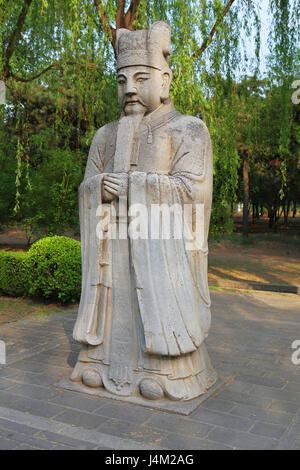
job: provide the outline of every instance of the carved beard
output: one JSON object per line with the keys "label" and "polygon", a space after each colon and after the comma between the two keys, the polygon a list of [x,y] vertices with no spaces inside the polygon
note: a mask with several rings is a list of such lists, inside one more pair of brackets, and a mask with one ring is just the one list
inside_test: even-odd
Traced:
{"label": "carved beard", "polygon": [[123,110],[125,115],[130,116],[130,115],[143,114],[143,115],[147,112],[147,108],[142,102],[140,99],[134,99],[133,97],[132,101],[135,103],[133,104],[128,103],[129,100],[127,99],[124,105]]}

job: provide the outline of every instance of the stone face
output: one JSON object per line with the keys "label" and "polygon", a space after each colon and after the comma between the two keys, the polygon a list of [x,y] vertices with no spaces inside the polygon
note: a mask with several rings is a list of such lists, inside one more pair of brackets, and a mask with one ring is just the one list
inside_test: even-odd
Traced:
{"label": "stone face", "polygon": [[212,151],[209,133],[205,125],[200,119],[177,112],[168,96],[172,73],[168,66],[168,56],[170,52],[170,27],[164,22],[157,22],[147,31],[118,30],[118,99],[123,112],[119,121],[109,123],[97,131],[91,146],[84,179],[79,189],[80,216],[82,247],[82,292],[78,315],[74,330],[74,338],[83,345],[71,377],[72,381],[96,389],[102,387],[109,393],[123,397],[141,396],[150,400],[190,400],[204,394],[215,384],[217,377],[207,354],[205,343],[210,327],[210,299],[207,280],[207,242],[212,196]]}

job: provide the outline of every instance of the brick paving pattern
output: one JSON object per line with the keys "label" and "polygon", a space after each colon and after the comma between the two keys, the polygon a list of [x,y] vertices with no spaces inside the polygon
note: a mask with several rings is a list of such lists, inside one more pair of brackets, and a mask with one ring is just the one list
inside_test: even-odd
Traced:
{"label": "brick paving pattern", "polygon": [[235,379],[210,398],[189,416],[181,416],[121,402],[58,389],[53,385],[60,380],[69,376],[80,348],[72,339],[72,329],[77,314],[72,310],[41,319],[24,320],[0,326],[0,339],[6,341],[7,353],[7,364],[0,367],[0,449],[172,449],[300,449],[300,365],[294,365],[291,360],[291,344],[296,339],[300,339],[300,302],[298,296],[274,294],[250,294],[212,291],[212,330],[207,342],[209,352],[216,369],[224,375],[231,376]]}

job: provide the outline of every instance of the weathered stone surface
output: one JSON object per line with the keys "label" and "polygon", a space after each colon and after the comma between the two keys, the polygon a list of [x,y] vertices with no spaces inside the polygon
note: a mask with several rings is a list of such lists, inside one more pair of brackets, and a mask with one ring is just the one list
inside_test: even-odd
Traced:
{"label": "weathered stone surface", "polygon": [[123,112],[119,120],[108,124],[97,131],[91,146],[84,179],[79,190],[83,270],[82,292],[78,315],[74,330],[74,338],[83,345],[71,378],[73,385],[67,384],[68,388],[105,392],[129,400],[135,398],[139,400],[185,402],[206,394],[218,379],[210,361],[205,344],[210,328],[210,298],[207,279],[207,242],[212,196],[212,151],[210,137],[206,126],[200,119],[178,113],[168,97],[172,74],[168,64],[168,57],[171,51],[170,28],[166,22],[157,22],[148,30],[138,31],[118,30],[117,46],[118,98]]}

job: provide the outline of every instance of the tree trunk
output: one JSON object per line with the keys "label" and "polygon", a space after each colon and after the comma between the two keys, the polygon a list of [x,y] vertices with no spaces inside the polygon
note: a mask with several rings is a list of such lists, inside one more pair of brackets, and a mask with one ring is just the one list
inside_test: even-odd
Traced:
{"label": "tree trunk", "polygon": [[268,212],[269,224],[268,224],[270,229],[273,228],[274,216],[274,210],[272,206],[268,207]]}
{"label": "tree trunk", "polygon": [[297,205],[295,201],[294,200],[293,209],[293,213],[292,217],[295,218],[296,217],[297,209]]}
{"label": "tree trunk", "polygon": [[274,233],[278,233],[278,221],[280,217],[279,211],[280,209],[275,206],[274,211]]}
{"label": "tree trunk", "polygon": [[285,206],[284,215],[284,225],[288,225],[288,219],[290,208],[290,201],[287,201],[287,205]]}
{"label": "tree trunk", "polygon": [[248,216],[249,194],[249,175],[248,164],[248,160],[247,156],[244,156],[243,161],[243,178],[244,188],[243,209],[243,235],[244,237],[248,237]]}

